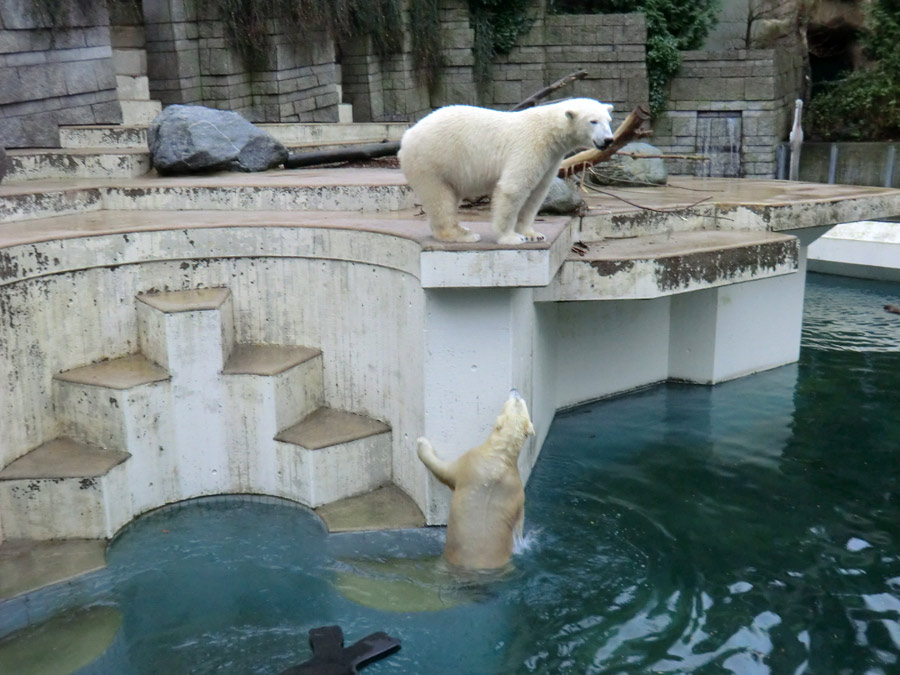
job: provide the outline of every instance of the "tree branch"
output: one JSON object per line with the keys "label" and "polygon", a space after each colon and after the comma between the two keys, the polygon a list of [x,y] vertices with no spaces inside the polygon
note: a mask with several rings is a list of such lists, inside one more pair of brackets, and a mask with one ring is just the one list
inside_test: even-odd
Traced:
{"label": "tree branch", "polygon": [[596,163],[606,161],[621,148],[636,137],[637,137],[644,122],[650,118],[650,112],[646,105],[642,104],[635,108],[615,131],[612,144],[603,150],[588,150],[577,154],[563,161],[557,176],[564,178],[577,172],[583,171]]}
{"label": "tree branch", "polygon": [[511,111],[518,111],[532,107],[551,94],[573,82],[587,77],[588,72],[584,70],[580,70],[569,74],[546,87],[536,92],[512,108]]}

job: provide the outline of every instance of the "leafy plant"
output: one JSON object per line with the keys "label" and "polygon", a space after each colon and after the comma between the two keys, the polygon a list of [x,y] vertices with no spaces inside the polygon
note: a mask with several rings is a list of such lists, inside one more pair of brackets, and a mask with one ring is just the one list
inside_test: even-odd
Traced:
{"label": "leafy plant", "polygon": [[657,116],[666,108],[666,87],[681,65],[681,51],[699,48],[716,21],[719,8],[719,0],[550,0],[550,11],[558,13],[607,13],[640,12],[645,14],[647,27],[647,49],[646,60],[650,93],[651,111]]}
{"label": "leafy plant", "polygon": [[491,81],[493,59],[496,55],[509,53],[516,43],[519,37],[530,30],[533,21],[528,17],[527,10],[529,4],[528,0],[469,0],[470,20],[474,29],[474,79],[480,95],[486,97],[488,93],[487,89]]}
{"label": "leafy plant", "polygon": [[900,52],[896,49],[900,41],[900,2],[896,0],[874,0],[867,8],[867,29],[861,40],[872,63],[867,67],[853,72],[841,79],[821,86],[821,91],[814,96],[808,108],[806,124],[810,137],[821,140],[887,140],[900,138]]}
{"label": "leafy plant", "polygon": [[437,82],[444,63],[442,48],[439,8],[439,0],[417,0],[411,4],[410,19],[411,44],[414,66],[424,82],[429,88]]}

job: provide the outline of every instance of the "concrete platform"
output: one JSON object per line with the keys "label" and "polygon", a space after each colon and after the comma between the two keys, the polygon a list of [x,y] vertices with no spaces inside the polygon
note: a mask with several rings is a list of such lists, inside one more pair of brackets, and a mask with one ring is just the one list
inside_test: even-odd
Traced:
{"label": "concrete platform", "polygon": [[369,493],[333,502],[315,510],[331,533],[362,531],[416,528],[425,526],[424,516],[413,500],[396,486],[389,485]]}
{"label": "concrete platform", "polygon": [[900,281],[900,222],[863,221],[851,223],[844,223],[833,228],[817,241],[809,246],[809,270],[819,272],[868,279],[890,281]]}
{"label": "concrete platform", "polygon": [[109,389],[123,390],[142,385],[169,379],[169,374],[164,370],[139,353],[71,370],[56,374],[54,378],[60,381],[110,388]]}
{"label": "concrete platform", "polygon": [[[46,181],[0,186],[0,307],[0,341],[9,357],[0,361],[0,386],[18,392],[0,407],[0,466],[59,435],[58,401],[69,401],[69,416],[106,431],[101,446],[136,448],[111,504],[130,499],[123,519],[176,499],[225,492],[274,494],[315,507],[393,483],[412,499],[431,525],[446,522],[450,493],[430,477],[415,455],[415,438],[425,434],[448,460],[483,441],[511,385],[528,400],[537,433],[520,456],[520,471],[526,481],[557,409],[672,378],[709,385],[797,360],[807,244],[837,222],[900,213],[900,190],[764,181],[677,178],[669,188],[615,189],[616,196],[588,195],[586,216],[543,218],[536,224],[547,240],[519,247],[497,246],[486,208],[463,209],[461,218],[484,239],[472,245],[436,242],[400,171],[384,169],[322,169],[170,178]],[[120,398],[105,393],[79,408],[82,393],[62,399],[54,375],[139,349],[173,377]],[[369,437],[329,436],[306,416],[320,406],[383,421]],[[244,345],[313,345],[319,352],[308,375],[270,375],[302,353],[244,351]],[[158,291],[180,294],[172,307],[153,307],[134,298]],[[190,297],[230,288],[227,303],[192,303]],[[110,398],[128,406],[128,423],[117,424]],[[17,531],[0,513],[0,538]],[[588,244],[584,257],[571,252],[576,241]],[[157,316],[180,306],[203,309]],[[338,430],[354,428],[345,417]]]}

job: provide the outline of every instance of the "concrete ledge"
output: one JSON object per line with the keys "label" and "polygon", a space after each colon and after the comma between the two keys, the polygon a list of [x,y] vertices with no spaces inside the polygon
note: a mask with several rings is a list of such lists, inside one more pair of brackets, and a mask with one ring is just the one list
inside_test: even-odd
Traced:
{"label": "concrete ledge", "polygon": [[368,493],[339,500],[315,509],[316,514],[321,518],[330,533],[416,528],[425,526],[425,517],[412,499],[396,486],[389,485]]}
{"label": "concrete ledge", "polygon": [[258,344],[239,344],[234,346],[230,356],[223,370],[223,374],[247,374],[265,376],[277,375],[291,368],[304,363],[322,354],[321,350],[302,346],[293,346]]}
{"label": "concrete ledge", "polygon": [[0,481],[36,479],[93,478],[105,475],[114,467],[125,461],[130,457],[129,453],[116,450],[106,449],[65,438],[59,438],[48,442],[23,455],[0,471]]}
{"label": "concrete ledge", "polygon": [[583,256],[570,255],[552,284],[536,293],[536,299],[542,301],[565,301],[631,299],[647,299],[793,273],[798,270],[799,244],[795,237],[764,232],[698,231],[674,233],[670,236],[648,236],[588,243],[588,249]]}
{"label": "concrete ledge", "polygon": [[[105,539],[73,539],[62,541],[9,540],[0,545],[0,602],[51,584],[62,582],[85,573],[101,569],[106,566],[105,553],[107,543]],[[0,635],[6,632],[0,629]]]}
{"label": "concrete ledge", "polygon": [[118,390],[125,390],[142,385],[169,379],[169,373],[150,361],[141,354],[136,354],[82,367],[60,373],[53,377],[59,381],[101,387]]}
{"label": "concrete ledge", "polygon": [[360,415],[327,408],[320,408],[297,424],[281,431],[275,436],[275,440],[296,445],[308,450],[317,450],[366,438],[376,435],[390,432],[390,427],[381,422]]}
{"label": "concrete ledge", "polygon": [[19,183],[32,180],[61,178],[82,179],[98,178],[103,179],[125,179],[146,175],[151,169],[150,155],[146,150],[128,149],[103,150],[78,148],[62,150],[8,150],[9,170],[3,180],[7,183]]}
{"label": "concrete ledge", "polygon": [[137,296],[137,300],[146,304],[163,313],[177,313],[193,311],[203,311],[219,309],[230,296],[230,290],[226,288],[209,288],[167,292],[141,294]]}
{"label": "concrete ledge", "polygon": [[839,225],[810,245],[808,253],[808,268],[812,271],[879,280],[900,281],[900,222],[861,221]]}

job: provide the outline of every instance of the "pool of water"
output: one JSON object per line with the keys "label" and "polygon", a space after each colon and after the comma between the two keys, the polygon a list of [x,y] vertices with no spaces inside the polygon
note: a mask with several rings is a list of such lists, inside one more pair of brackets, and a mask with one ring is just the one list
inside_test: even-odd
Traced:
{"label": "pool of water", "polygon": [[884,313],[882,305],[900,301],[900,285],[810,276],[800,363],[713,387],[669,384],[574,409],[556,417],[526,494],[526,542],[512,569],[495,578],[456,579],[436,562],[442,546],[442,529],[329,536],[310,512],[277,500],[209,499],[163,509],[134,522],[111,546],[104,580],[68,623],[87,626],[85,610],[116,609],[120,617],[102,616],[113,644],[81,673],[273,673],[311,657],[306,631],[320,625],[340,623],[349,643],[379,629],[401,639],[401,651],[364,669],[366,673],[492,674],[509,673],[900,673],[900,316]]}

